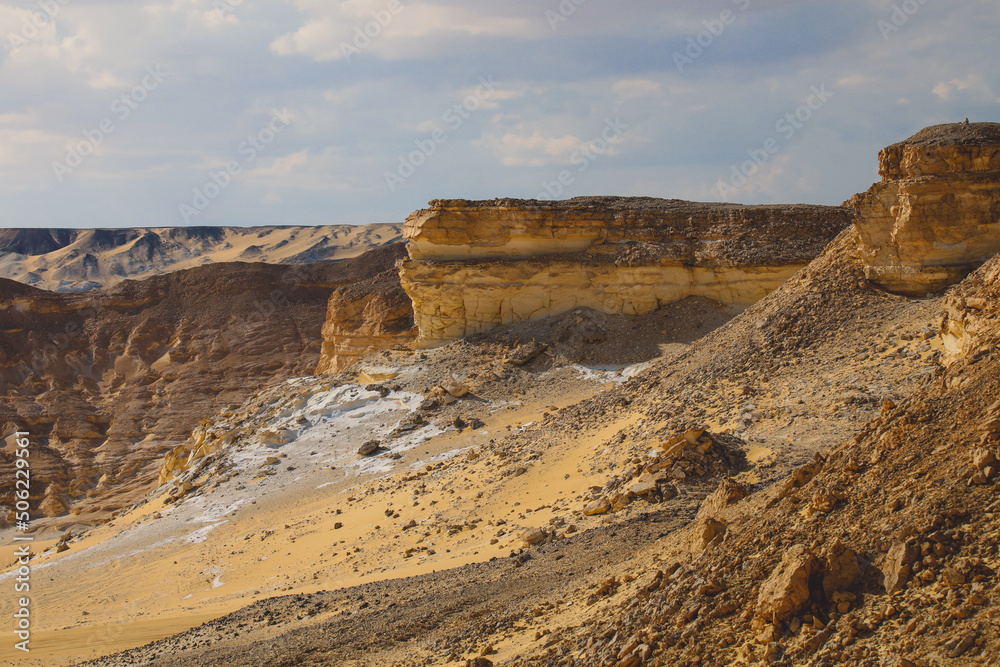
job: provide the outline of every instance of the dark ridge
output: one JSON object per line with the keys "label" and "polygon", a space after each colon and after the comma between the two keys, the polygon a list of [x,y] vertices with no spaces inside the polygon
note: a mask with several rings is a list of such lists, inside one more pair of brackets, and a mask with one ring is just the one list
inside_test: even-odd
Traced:
{"label": "dark ridge", "polygon": [[4,278],[0,278],[0,300],[12,299],[14,298],[29,297],[36,298],[46,296],[50,296],[54,294],[16,281]]}
{"label": "dark ridge", "polygon": [[246,258],[248,259],[260,256],[262,254],[262,250],[261,246],[254,245],[245,249],[240,255],[241,258]]}
{"label": "dark ridge", "polygon": [[197,240],[218,242],[224,239],[226,232],[224,228],[220,227],[213,227],[204,226],[200,227],[183,227],[171,229],[169,233],[172,240]]}
{"label": "dark ridge", "polygon": [[133,253],[144,260],[149,261],[156,255],[158,250],[162,247],[163,243],[159,236],[152,232],[147,232],[134,243],[133,248]]}
{"label": "dark ridge", "polygon": [[790,215],[809,213],[838,212],[842,207],[805,204],[784,204],[752,205],[718,202],[696,202],[685,200],[647,197],[605,196],[583,196],[565,200],[548,200],[505,198],[499,198],[491,200],[479,200],[445,199],[433,200],[428,204],[432,208],[468,207],[473,208],[489,207],[541,208],[554,209],[607,209],[667,213],[672,215],[683,214],[726,213],[740,211],[780,213]]}
{"label": "dark ridge", "polygon": [[137,230],[127,229],[95,229],[90,237],[89,244],[91,248],[101,250],[120,247],[124,246],[136,238],[138,234]]}
{"label": "dark ridge", "polygon": [[0,230],[0,252],[11,252],[29,256],[43,255],[60,249],[72,243],[77,233],[75,230],[57,229],[31,229],[20,229]]}
{"label": "dark ridge", "polygon": [[394,267],[396,260],[406,256],[405,243],[396,243],[374,249],[354,258],[331,262],[307,264],[275,264],[236,262],[215,263],[138,280],[126,280],[112,288],[92,293],[91,298],[107,297],[130,299],[151,294],[161,294],[176,289],[190,302],[217,300],[218,294],[228,292],[237,293],[241,290],[250,290],[248,297],[258,301],[265,288],[281,283],[330,288],[365,279]]}

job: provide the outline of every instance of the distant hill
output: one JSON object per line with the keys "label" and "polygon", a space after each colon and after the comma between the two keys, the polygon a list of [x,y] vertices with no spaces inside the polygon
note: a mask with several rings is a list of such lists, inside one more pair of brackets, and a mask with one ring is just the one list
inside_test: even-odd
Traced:
{"label": "distant hill", "polygon": [[0,229],[0,276],[50,291],[84,291],[112,287],[126,279],[139,279],[213,263],[243,261],[277,264],[295,264],[336,260],[355,257],[371,249],[401,240],[402,225],[395,224],[355,225],[312,227],[204,227],[101,229]]}

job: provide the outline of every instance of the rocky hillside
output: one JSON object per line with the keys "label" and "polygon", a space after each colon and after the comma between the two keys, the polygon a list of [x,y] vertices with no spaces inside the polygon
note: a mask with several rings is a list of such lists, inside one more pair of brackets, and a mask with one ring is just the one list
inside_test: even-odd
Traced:
{"label": "rocky hillside", "polygon": [[[332,289],[368,279],[393,267],[403,248],[397,244],[370,252],[360,258],[324,264],[277,265],[230,263],[216,264],[139,281],[126,281],[109,290],[71,294],[46,292],[11,281],[0,280],[0,419],[5,437],[14,425],[30,430],[37,443],[33,489],[41,514],[57,517],[70,511],[81,520],[95,520],[130,503],[153,486],[165,451],[185,441],[200,421],[228,405],[241,403],[251,392],[283,379],[311,373],[318,363],[321,343],[320,327]],[[9,479],[2,479],[0,504],[10,506],[14,487]]]}
{"label": "rocky hillside", "polygon": [[257,262],[277,264],[294,264],[328,261],[355,257],[371,249],[401,240],[401,225],[380,225],[308,227],[210,227],[99,229],[0,229],[0,276],[51,291],[85,291],[111,287],[126,279],[134,280],[219,262]]}

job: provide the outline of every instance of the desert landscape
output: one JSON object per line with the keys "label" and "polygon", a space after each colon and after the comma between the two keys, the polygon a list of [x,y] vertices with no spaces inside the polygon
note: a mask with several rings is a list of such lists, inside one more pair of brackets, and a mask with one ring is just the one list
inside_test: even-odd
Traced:
{"label": "desert landscape", "polygon": [[[14,590],[30,536],[30,654],[0,643],[0,662],[21,665],[644,666],[792,665],[809,667],[994,665],[1000,652],[1000,460],[1000,123],[934,125],[878,153],[879,182],[839,206],[722,204],[639,197],[590,196],[559,200],[434,200],[399,225],[267,229],[11,230],[0,231],[0,563],[0,586]],[[31,491],[19,497],[17,462],[30,447]],[[22,606],[15,595],[0,596],[0,615],[15,619]],[[30,531],[19,525],[17,503],[30,504]]]}

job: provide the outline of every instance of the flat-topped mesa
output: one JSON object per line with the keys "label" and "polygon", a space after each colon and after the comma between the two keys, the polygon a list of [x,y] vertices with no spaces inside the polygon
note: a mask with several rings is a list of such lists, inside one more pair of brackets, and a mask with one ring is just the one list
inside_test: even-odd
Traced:
{"label": "flat-topped mesa", "polygon": [[1000,123],[974,123],[940,125],[926,128],[911,138],[883,149],[879,155],[881,181],[864,193],[855,196],[851,202],[857,211],[856,224],[860,242],[859,246],[869,280],[890,291],[916,296],[938,291],[958,282],[1000,250]]}
{"label": "flat-topped mesa", "polygon": [[640,315],[691,296],[702,296],[738,310],[751,306],[819,254],[835,235],[850,224],[851,212],[847,208],[800,205],[776,206],[746,206],[648,198],[584,197],[565,201],[503,200],[486,201],[438,200],[409,217],[403,230],[410,259],[401,263],[401,282],[413,303],[418,347],[433,347],[501,325],[561,314],[580,306],[610,314]]}

